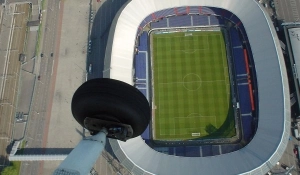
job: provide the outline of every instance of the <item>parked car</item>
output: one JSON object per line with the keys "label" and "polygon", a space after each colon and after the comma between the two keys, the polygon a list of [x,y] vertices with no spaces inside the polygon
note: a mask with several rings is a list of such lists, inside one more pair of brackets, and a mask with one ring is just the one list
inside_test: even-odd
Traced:
{"label": "parked car", "polygon": [[92,72],[92,63],[91,65],[90,63],[88,72],[91,74]]}
{"label": "parked car", "polygon": [[53,53],[51,53],[50,56],[53,57]]}
{"label": "parked car", "polygon": [[44,55],[42,52],[40,56],[43,57]]}
{"label": "parked car", "polygon": [[299,140],[300,138],[299,132],[298,128],[294,128],[294,135],[297,140]]}

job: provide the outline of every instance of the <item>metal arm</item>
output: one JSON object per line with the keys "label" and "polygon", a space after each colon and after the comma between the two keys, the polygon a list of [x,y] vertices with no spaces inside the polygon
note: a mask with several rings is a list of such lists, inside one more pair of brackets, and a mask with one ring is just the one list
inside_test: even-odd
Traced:
{"label": "metal arm", "polygon": [[106,139],[107,131],[105,128],[95,135],[85,138],[79,142],[79,143],[72,151],[67,157],[54,172],[53,175],[69,174],[72,175],[85,175],[89,174],[90,171],[103,150],[105,146],[106,142]]}

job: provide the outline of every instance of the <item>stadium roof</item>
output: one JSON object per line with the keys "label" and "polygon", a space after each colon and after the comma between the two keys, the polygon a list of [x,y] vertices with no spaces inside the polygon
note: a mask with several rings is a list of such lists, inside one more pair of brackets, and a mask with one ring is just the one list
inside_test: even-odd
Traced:
{"label": "stadium roof", "polygon": [[111,26],[106,53],[104,76],[120,80],[133,85],[133,66],[134,48],[137,31],[139,25],[144,18],[153,12],[164,9],[183,6],[202,6],[222,8],[232,12],[240,19],[244,26],[248,36],[256,69],[258,89],[258,111],[259,120],[257,131],[251,142],[243,148],[237,151],[226,154],[209,157],[182,157],[167,155],[156,151],[152,149],[139,137],[123,142],[111,140],[110,142],[116,155],[122,164],[135,174],[161,174],[165,175],[200,174],[239,174],[263,174],[270,170],[277,162],[281,157],[285,150],[287,144],[290,131],[290,106],[289,91],[286,70],[283,56],[277,36],[271,20],[268,15],[260,5],[254,0],[244,0],[240,1],[234,0],[138,0],[131,0],[117,14]]}

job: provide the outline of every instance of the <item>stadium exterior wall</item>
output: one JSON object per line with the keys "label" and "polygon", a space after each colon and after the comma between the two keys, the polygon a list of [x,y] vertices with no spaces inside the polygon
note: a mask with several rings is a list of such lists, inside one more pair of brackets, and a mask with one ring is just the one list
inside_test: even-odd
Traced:
{"label": "stadium exterior wall", "polygon": [[287,145],[290,131],[290,107],[288,83],[284,59],[276,33],[270,18],[261,6],[254,0],[228,0],[224,1],[218,0],[132,0],[123,6],[116,16],[111,26],[105,58],[105,65],[104,76],[123,81],[133,85],[133,63],[135,39],[140,22],[151,13],[164,9],[183,6],[202,6],[222,8],[232,12],[240,19],[244,26],[249,40],[256,69],[257,76],[259,109],[258,113],[259,119],[257,131],[251,142],[243,148],[237,151],[231,153],[209,157],[181,157],[168,155],[157,152],[151,148],[139,137],[123,142],[112,140],[110,142],[115,153],[121,163],[135,174],[161,174],[165,175],[198,174],[235,174],[264,174],[272,168],[282,156]]}

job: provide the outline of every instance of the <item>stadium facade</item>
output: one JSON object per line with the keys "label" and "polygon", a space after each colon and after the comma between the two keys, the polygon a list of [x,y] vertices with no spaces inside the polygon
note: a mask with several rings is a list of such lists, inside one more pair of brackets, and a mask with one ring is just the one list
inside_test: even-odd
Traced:
{"label": "stadium facade", "polygon": [[256,70],[258,102],[258,124],[256,133],[248,145],[234,152],[208,157],[184,157],[168,155],[158,152],[149,147],[141,137],[134,138],[125,142],[110,140],[111,145],[115,154],[123,165],[134,174],[163,174],[167,175],[198,174],[264,174],[270,170],[278,161],[284,152],[288,141],[290,130],[290,101],[288,84],[285,64],[279,41],[271,20],[268,15],[260,5],[254,0],[228,0],[224,1],[216,0],[137,0],[133,0],[126,3],[117,14],[111,26],[105,58],[104,76],[126,82],[130,84],[134,84],[133,75],[134,73],[133,64],[136,36],[142,21],[154,12],[165,9],[188,6],[197,6],[214,7],[228,10],[239,18],[245,29],[251,49]]}

